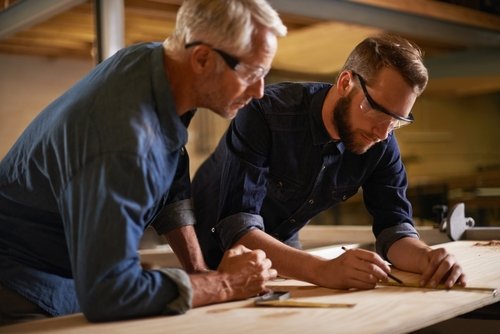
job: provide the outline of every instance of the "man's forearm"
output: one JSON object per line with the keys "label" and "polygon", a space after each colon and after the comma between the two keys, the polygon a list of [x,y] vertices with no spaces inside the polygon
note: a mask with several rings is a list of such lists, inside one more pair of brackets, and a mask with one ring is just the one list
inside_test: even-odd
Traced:
{"label": "man's forearm", "polygon": [[391,263],[395,265],[399,269],[416,273],[422,273],[427,265],[427,253],[432,249],[419,239],[409,237],[405,237],[398,240],[390,247],[387,256]]}
{"label": "man's forearm", "polygon": [[260,249],[264,250],[273,263],[273,267],[277,270],[280,276],[289,277],[317,284],[319,284],[317,275],[319,266],[326,260],[317,257],[301,250],[296,249],[285,244],[262,231],[257,229],[253,229],[244,235],[237,243],[245,246],[251,249]]}
{"label": "man's forearm", "polygon": [[164,234],[164,236],[179,260],[185,270],[189,273],[203,272],[208,270],[204,260],[193,225],[189,225],[174,229]]}

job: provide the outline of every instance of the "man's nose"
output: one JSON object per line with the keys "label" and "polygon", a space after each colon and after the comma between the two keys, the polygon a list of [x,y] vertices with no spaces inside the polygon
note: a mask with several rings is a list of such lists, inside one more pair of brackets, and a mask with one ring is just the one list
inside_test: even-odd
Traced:
{"label": "man's nose", "polygon": [[393,129],[392,123],[388,122],[387,123],[383,123],[379,124],[373,128],[373,132],[377,138],[381,141],[385,140]]}
{"label": "man's nose", "polygon": [[247,91],[249,94],[251,96],[256,99],[261,99],[264,95],[264,78],[261,78],[251,84],[247,87]]}

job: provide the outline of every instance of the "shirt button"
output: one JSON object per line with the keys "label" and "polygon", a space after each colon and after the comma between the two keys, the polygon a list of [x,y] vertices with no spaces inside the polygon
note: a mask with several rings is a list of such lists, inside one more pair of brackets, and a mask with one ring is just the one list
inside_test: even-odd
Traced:
{"label": "shirt button", "polygon": [[290,218],[289,223],[293,224],[297,221],[295,219],[291,219]]}
{"label": "shirt button", "polygon": [[314,199],[311,199],[307,202],[311,205],[315,204],[314,203]]}
{"label": "shirt button", "polygon": [[213,226],[211,229],[212,234],[213,233],[215,233],[215,229]]}
{"label": "shirt button", "polygon": [[277,184],[278,187],[281,188],[283,187],[283,182],[282,181],[278,181]]}
{"label": "shirt button", "polygon": [[343,195],[342,199],[343,201],[347,200],[347,195]]}
{"label": "shirt button", "polygon": [[180,149],[180,155],[184,155],[185,153],[185,149],[186,148],[182,147]]}

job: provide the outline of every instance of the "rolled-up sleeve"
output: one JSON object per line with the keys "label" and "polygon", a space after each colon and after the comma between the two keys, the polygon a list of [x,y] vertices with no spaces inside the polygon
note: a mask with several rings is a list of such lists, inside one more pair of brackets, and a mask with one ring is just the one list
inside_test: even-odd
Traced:
{"label": "rolled-up sleeve", "polygon": [[402,238],[407,237],[420,238],[418,233],[412,224],[407,223],[403,223],[385,229],[377,236],[376,241],[376,249],[377,253],[381,254],[387,260],[387,253],[390,247],[393,243]]}
{"label": "rolled-up sleeve", "polygon": [[177,298],[169,302],[166,306],[164,315],[182,314],[186,312],[192,308],[192,303],[193,293],[191,283],[188,275],[183,270],[174,268],[163,268],[159,270],[176,284],[178,289],[178,294]]}
{"label": "rolled-up sleeve", "polygon": [[213,233],[217,233],[216,234],[221,244],[224,249],[228,249],[246,233],[250,230],[256,228],[264,231],[264,224],[262,216],[253,214],[245,213],[238,213],[225,218],[220,221],[214,228]]}
{"label": "rolled-up sleeve", "polygon": [[164,206],[152,224],[158,234],[163,234],[168,232],[174,229],[190,225],[194,225],[196,221],[193,207],[191,199],[186,199]]}

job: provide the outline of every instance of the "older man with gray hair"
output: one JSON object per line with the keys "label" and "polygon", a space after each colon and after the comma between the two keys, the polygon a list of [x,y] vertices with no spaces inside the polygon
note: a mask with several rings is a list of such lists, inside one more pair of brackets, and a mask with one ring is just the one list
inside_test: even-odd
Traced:
{"label": "older man with gray hair", "polygon": [[[175,32],[163,43],[143,43],[125,48],[93,69],[90,73],[41,112],[24,132],[0,164],[0,312],[2,325],[22,320],[81,312],[91,321],[107,321],[165,314],[182,314],[192,307],[253,296],[264,291],[266,281],[278,275],[262,250],[251,251],[242,246],[230,249],[215,272],[207,270],[192,226],[195,222],[191,207],[188,156],[184,148],[187,140],[187,125],[198,107],[207,108],[226,118],[232,118],[249,100],[263,97],[263,80],[269,69],[277,47],[277,38],[286,35],[286,28],[275,11],[263,0],[186,0],[179,9]],[[141,267],[137,249],[145,228],[150,225],[166,236],[186,270],[167,268],[147,271]]]}

